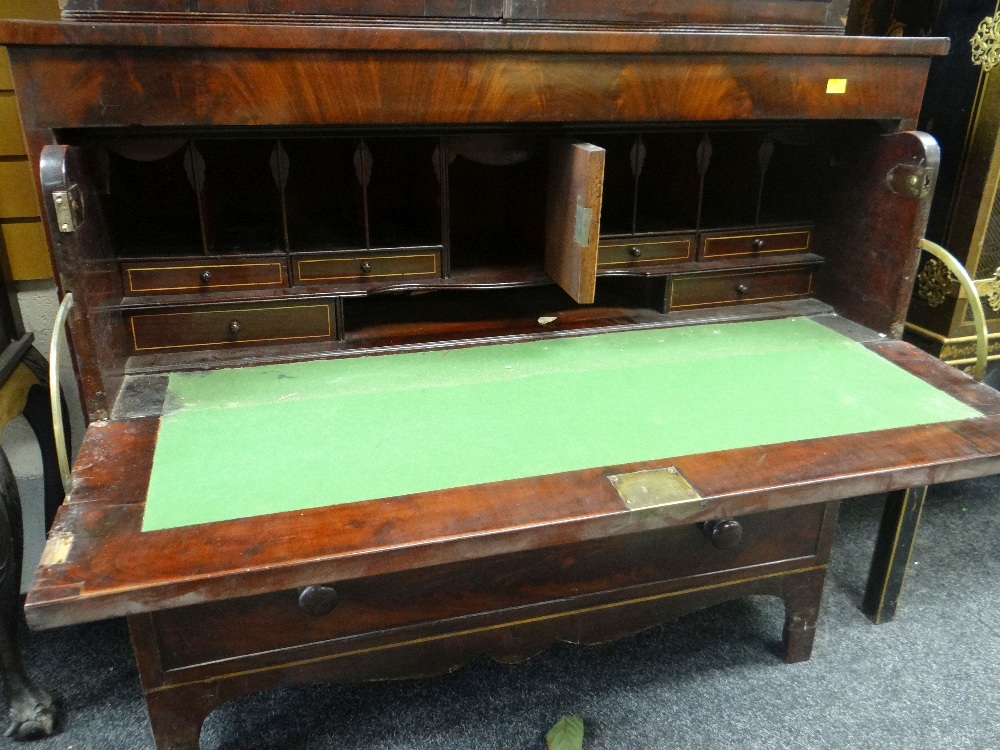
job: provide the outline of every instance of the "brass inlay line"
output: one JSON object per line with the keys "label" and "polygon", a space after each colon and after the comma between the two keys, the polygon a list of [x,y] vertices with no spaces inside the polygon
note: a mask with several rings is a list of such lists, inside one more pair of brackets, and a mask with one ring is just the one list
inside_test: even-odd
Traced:
{"label": "brass inlay line", "polygon": [[804,246],[785,247],[768,250],[751,250],[732,253],[717,253],[710,256],[714,258],[731,257],[758,254],[786,252],[792,252],[800,250],[808,250],[811,243],[811,236],[809,230],[796,230],[796,231],[765,234],[748,234],[720,237],[709,237],[705,238],[706,255],[708,255],[708,248],[711,243],[716,240],[743,239],[783,236],[790,236],[804,234],[806,237]]}
{"label": "brass inlay line", "polygon": [[[671,310],[694,307],[705,307],[722,306],[738,302],[758,301],[790,298],[810,294],[812,290],[813,272],[809,271],[808,286],[804,292],[798,292],[758,297],[743,297],[713,302],[694,303],[675,305],[673,301],[676,288],[676,280],[671,282],[671,294],[669,306]],[[747,276],[746,272],[721,275],[709,274],[704,277],[694,276],[685,277],[680,281],[691,280],[699,280],[703,278],[735,278]],[[763,271],[754,273],[750,278],[762,276],[767,274],[784,273],[783,269],[773,271]]]}
{"label": "brass inlay line", "polygon": [[[214,264],[159,267],[128,268],[129,284],[129,291],[134,292],[171,291],[201,288],[214,289],[249,286],[259,286],[282,285],[284,281],[284,275],[281,262],[272,263],[238,264]],[[278,281],[260,281],[224,284],[202,284],[190,286],[175,286],[148,288],[142,287],[137,289],[134,285],[134,280],[132,276],[133,272],[148,273],[154,273],[158,271],[210,269],[223,268],[237,268],[272,267],[278,268]]]}
{"label": "brass inlay line", "polygon": [[[148,315],[135,315],[130,317],[130,323],[133,339],[133,344],[136,351],[147,351],[186,348],[200,346],[215,346],[287,340],[300,340],[333,336],[329,305],[294,305],[279,307],[245,308],[229,310],[211,310],[190,312],[167,313]],[[215,342],[199,342],[166,346],[140,347],[138,343],[135,327],[135,319],[140,318],[163,318],[187,315],[228,315],[247,312],[256,312],[278,310],[308,310],[325,308],[327,332],[314,334],[281,336],[266,338],[231,340]]]}
{"label": "brass inlay line", "polygon": [[[795,574],[826,570],[827,564],[778,572],[749,578],[712,584],[599,605],[529,618],[418,638],[396,643],[360,649],[268,666],[151,688],[146,693],[152,693],[250,675],[320,663],[346,657],[391,650],[507,628],[564,618],[636,604],[651,602],[678,596]],[[300,648],[312,644],[299,644]]]}
{"label": "brass inlay line", "polygon": [[[376,278],[394,276],[430,275],[438,273],[437,260],[437,254],[417,254],[411,255],[358,256],[347,258],[328,258],[297,261],[299,272],[298,276],[300,281],[320,281],[361,278]],[[397,260],[411,258],[423,259],[432,258],[432,269],[428,271],[412,271],[406,272],[392,271],[385,273],[356,273],[344,275],[326,276],[304,276],[302,272],[302,266],[308,263],[350,263],[363,262],[367,260]]]}

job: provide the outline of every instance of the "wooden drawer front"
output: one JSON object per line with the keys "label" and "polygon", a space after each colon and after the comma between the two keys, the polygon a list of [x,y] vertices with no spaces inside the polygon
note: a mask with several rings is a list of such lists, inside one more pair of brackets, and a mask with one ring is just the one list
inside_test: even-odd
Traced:
{"label": "wooden drawer front", "polygon": [[272,342],[289,342],[330,338],[335,335],[334,316],[329,304],[305,304],[299,305],[277,304],[272,306],[231,308],[186,312],[136,314],[129,317],[135,352],[203,347],[228,346]]}
{"label": "wooden drawer front", "polygon": [[262,260],[253,262],[207,264],[203,263],[181,264],[168,262],[161,264],[127,264],[123,268],[125,294],[139,295],[176,293],[196,293],[226,289],[255,289],[287,286],[285,260]]}
{"label": "wooden drawer front", "polygon": [[774,230],[740,234],[724,233],[703,236],[700,259],[708,259],[728,257],[753,256],[780,253],[807,252],[810,246],[811,232],[809,228],[799,228],[792,230]]}
{"label": "wooden drawer front", "polygon": [[636,238],[631,241],[615,239],[600,242],[598,253],[598,268],[617,268],[648,265],[674,261],[690,260],[693,254],[694,237],[664,237],[662,238]]}
{"label": "wooden drawer front", "polygon": [[668,289],[667,310],[703,308],[753,302],[786,299],[808,296],[812,291],[813,267],[796,267],[746,272],[707,273],[687,276],[677,276],[672,279]]}
{"label": "wooden drawer front", "polygon": [[331,282],[359,282],[396,277],[425,277],[438,275],[440,266],[438,251],[431,252],[413,252],[386,254],[357,254],[320,257],[298,258],[294,260],[296,282],[300,284]]}
{"label": "wooden drawer front", "polygon": [[[828,505],[816,504],[740,517],[743,540],[733,549],[717,549],[699,524],[590,541],[443,566],[341,582],[327,582],[335,589],[339,603],[328,614],[313,617],[301,611],[296,590],[168,610],[156,614],[158,637],[165,667],[173,669],[234,657],[242,653],[260,653],[446,619],[490,613],[511,620],[524,619],[523,612],[502,612],[508,608],[550,603],[562,611],[588,606],[603,592],[674,581],[678,590],[712,584],[715,572],[733,581],[767,574],[760,566],[782,563],[784,570],[821,564],[823,524]],[[617,594],[620,599],[640,598],[644,592],[635,589]]]}

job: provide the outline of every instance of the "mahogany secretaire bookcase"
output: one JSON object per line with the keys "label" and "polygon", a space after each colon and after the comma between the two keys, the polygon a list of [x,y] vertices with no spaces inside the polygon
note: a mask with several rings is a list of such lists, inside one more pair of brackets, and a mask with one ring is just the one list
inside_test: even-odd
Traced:
{"label": "mahogany secretaire bookcase", "polygon": [[193,749],[204,717],[227,698],[289,682],[391,678],[441,673],[480,657],[524,659],[556,640],[590,643],[633,633],[681,613],[747,594],[777,595],[785,601],[787,660],[809,658],[838,500],[1000,471],[1000,395],[900,340],[938,160],[936,143],[913,129],[930,59],[948,48],[943,40],[845,37],[846,3],[805,0],[609,3],[584,0],[66,0],[62,23],[2,23],[61,288],[75,298],[69,329],[89,427],[27,604],[31,623],[43,627],[127,615],[158,749]]}

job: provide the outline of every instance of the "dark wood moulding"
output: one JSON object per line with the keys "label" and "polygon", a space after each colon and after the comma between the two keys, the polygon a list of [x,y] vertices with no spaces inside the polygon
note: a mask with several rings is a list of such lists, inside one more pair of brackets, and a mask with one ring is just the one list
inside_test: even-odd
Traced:
{"label": "dark wood moulding", "polygon": [[650,24],[699,28],[744,28],[759,31],[771,29],[787,32],[843,33],[847,11],[847,0],[766,0],[754,2],[723,0],[654,0],[641,3],[609,3],[598,0],[427,0],[418,3],[399,0],[202,0],[64,0],[63,16],[66,20],[171,23],[194,18],[203,22],[252,24],[261,22],[324,23],[344,17],[479,20],[512,23],[520,20],[547,21],[563,23]]}
{"label": "dark wood moulding", "polygon": [[144,47],[309,50],[401,51],[446,51],[641,54],[728,54],[912,56],[924,57],[946,54],[951,41],[947,38],[903,38],[735,33],[727,34],[705,34],[656,28],[572,27],[532,24],[499,27],[478,23],[463,24],[392,22],[355,19],[336,24],[307,25],[267,24],[262,25],[183,23],[162,25],[130,23],[0,22],[0,44],[11,46],[42,46],[128,48]]}

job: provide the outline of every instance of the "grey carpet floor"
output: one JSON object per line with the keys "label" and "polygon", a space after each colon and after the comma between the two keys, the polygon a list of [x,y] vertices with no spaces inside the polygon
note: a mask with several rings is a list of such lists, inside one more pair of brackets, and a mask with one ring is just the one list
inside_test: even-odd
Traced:
{"label": "grey carpet floor", "polygon": [[[282,689],[233,701],[210,715],[202,734],[203,750],[544,750],[544,732],[565,713],[585,718],[587,750],[868,748],[873,749],[1000,749],[1000,477],[938,486],[929,497],[898,618],[890,624],[874,627],[858,609],[881,507],[879,498],[861,498],[844,503],[812,660],[787,666],[777,658],[784,609],[777,600],[760,597],[725,604],[611,644],[593,647],[558,646],[519,666],[480,663],[449,676],[424,681]],[[124,624],[118,621],[27,635],[26,656],[33,674],[61,695],[67,715],[59,735],[31,744],[31,750],[148,750],[153,748]]]}

